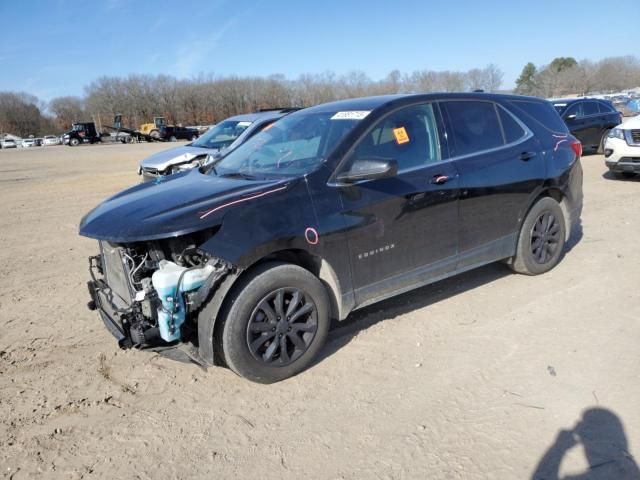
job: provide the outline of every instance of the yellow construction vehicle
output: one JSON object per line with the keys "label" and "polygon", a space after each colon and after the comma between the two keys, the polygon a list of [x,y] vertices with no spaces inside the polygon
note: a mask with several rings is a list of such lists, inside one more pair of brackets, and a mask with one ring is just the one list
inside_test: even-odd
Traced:
{"label": "yellow construction vehicle", "polygon": [[149,123],[141,124],[138,131],[144,135],[148,135],[154,138],[160,138],[160,128],[167,126],[165,117],[154,117],[153,123]]}

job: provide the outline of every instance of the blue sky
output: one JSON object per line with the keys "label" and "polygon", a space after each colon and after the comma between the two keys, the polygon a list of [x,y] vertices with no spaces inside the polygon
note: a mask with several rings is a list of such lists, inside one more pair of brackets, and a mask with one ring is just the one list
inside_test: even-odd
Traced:
{"label": "blue sky", "polygon": [[597,60],[604,57],[636,54],[640,43],[640,30],[626,27],[624,12],[636,11],[639,0],[618,0],[608,8],[601,0],[465,1],[289,0],[131,1],[120,0],[72,1],[0,0],[0,90],[24,90],[47,100],[60,95],[82,95],[84,86],[101,75],[125,76],[131,73],[169,74],[182,78],[211,73],[219,75],[267,75],[280,73],[290,78],[306,73],[363,71],[375,80],[395,69],[405,72],[423,69],[444,70],[466,70],[494,63],[505,72],[503,88],[510,88],[526,62],[549,63],[556,55]]}

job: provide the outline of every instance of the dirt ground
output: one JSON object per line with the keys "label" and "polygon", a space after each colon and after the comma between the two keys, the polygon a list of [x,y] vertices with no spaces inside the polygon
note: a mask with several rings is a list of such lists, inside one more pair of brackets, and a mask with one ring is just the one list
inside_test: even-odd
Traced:
{"label": "dirt ground", "polygon": [[135,171],[140,159],[168,145],[139,144],[84,147],[50,147],[0,152],[0,476],[16,479],[42,475],[48,478],[152,478],[485,479],[526,479],[548,468],[547,478],[584,472],[602,478],[627,478],[620,473],[640,456],[640,247],[640,182],[607,179],[601,155],[585,156],[583,231],[556,269],[540,277],[518,276],[499,263],[406,294],[357,312],[335,328],[318,364],[295,378],[271,386],[255,385],[222,368],[202,369],[143,351],[120,351],[94,311],[87,310],[87,257],[96,253],[96,242],[77,236],[80,217],[104,198],[140,180]]}

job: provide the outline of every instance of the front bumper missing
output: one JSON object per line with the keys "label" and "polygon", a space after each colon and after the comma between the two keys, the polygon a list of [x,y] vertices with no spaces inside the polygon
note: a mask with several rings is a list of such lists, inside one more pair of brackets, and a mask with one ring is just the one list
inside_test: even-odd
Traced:
{"label": "front bumper missing", "polygon": [[130,337],[126,334],[127,330],[127,323],[125,318],[119,315],[109,300],[107,292],[109,288],[102,280],[88,281],[88,288],[91,299],[88,305],[90,310],[97,310],[106,328],[116,339],[120,348],[129,348],[133,345]]}

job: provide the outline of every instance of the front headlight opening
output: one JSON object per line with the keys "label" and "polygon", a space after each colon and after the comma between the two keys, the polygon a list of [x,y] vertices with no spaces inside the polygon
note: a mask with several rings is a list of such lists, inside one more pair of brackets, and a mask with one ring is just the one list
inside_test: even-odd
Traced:
{"label": "front headlight opening", "polygon": [[193,159],[195,160],[178,165],[175,167],[175,171],[178,172],[189,170],[200,167],[201,164],[199,159]]}
{"label": "front headlight opening", "polygon": [[624,140],[624,132],[622,129],[618,128],[614,128],[609,131],[608,136],[610,138],[615,138],[619,139]]}

